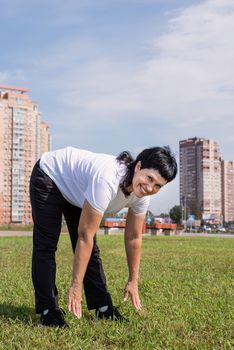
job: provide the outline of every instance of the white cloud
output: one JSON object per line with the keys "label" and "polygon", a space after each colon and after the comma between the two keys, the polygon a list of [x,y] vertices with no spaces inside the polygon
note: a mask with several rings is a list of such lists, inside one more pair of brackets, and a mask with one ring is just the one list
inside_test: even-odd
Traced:
{"label": "white cloud", "polygon": [[6,71],[0,71],[0,83],[3,84],[8,81],[9,77],[9,73]]}
{"label": "white cloud", "polygon": [[[67,43],[63,42],[61,56],[57,55],[57,60],[53,60],[53,55],[48,58],[48,62],[57,64],[63,60],[67,67],[61,75],[56,77],[54,81],[56,85],[63,84],[62,99],[66,107],[81,108],[83,112],[99,115],[99,122],[107,120],[111,114],[113,118],[125,118],[129,114],[135,113],[136,117],[144,115],[153,118],[157,118],[180,123],[184,126],[191,122],[190,116],[194,125],[210,118],[211,122],[221,122],[224,117],[232,120],[234,112],[233,98],[234,86],[234,42],[232,34],[234,30],[234,6],[233,1],[213,0],[189,7],[170,19],[168,25],[168,31],[158,38],[151,40],[151,58],[143,62],[115,62],[112,57],[103,57],[100,52],[94,52],[99,49],[90,42],[79,45],[79,40],[72,38]],[[79,62],[79,57],[82,57],[82,49],[86,44],[90,55],[85,62]],[[93,60],[89,59],[93,53]],[[57,52],[61,49],[58,45]]]}
{"label": "white cloud", "polygon": [[[212,138],[227,145],[226,150],[233,144],[234,114],[233,94],[234,90],[234,4],[234,0],[220,0],[194,1],[194,5],[178,9],[178,4],[187,2],[175,0],[131,0],[132,7],[135,11],[134,3],[143,3],[162,4],[164,8],[168,8],[165,4],[175,3],[173,11],[162,14],[149,17],[149,25],[141,27],[147,15],[143,19],[133,11],[125,13],[125,21],[128,17],[126,37],[122,37],[125,32],[123,28],[119,28],[113,8],[119,13],[126,0],[96,0],[72,1],[51,0],[50,2],[35,0],[32,5],[29,0],[13,0],[16,6],[9,6],[4,16],[21,18],[20,13],[32,6],[31,23],[40,23],[45,40],[34,41],[39,45],[30,45],[19,47],[14,44],[14,51],[9,52],[9,57],[18,57],[12,63],[14,70],[10,70],[10,63],[1,64],[0,83],[29,87],[33,99],[37,100],[44,119],[50,123],[56,147],[67,144],[81,145],[105,149],[107,142],[111,153],[113,149],[119,150],[121,142],[124,147],[142,145],[139,150],[151,144],[158,143],[169,144],[178,147],[178,140],[196,135]],[[155,200],[168,202],[173,191],[169,190],[159,195]],[[143,30],[141,35],[135,39],[129,33],[135,32],[136,25]],[[150,37],[150,28],[154,34],[161,30],[159,22],[163,22],[163,33]],[[37,15],[46,7],[45,18]],[[162,11],[162,7],[156,5],[153,9]],[[233,152],[229,151],[228,159],[233,158]],[[108,135],[101,135],[103,128]],[[97,24],[102,27],[96,31]],[[132,10],[128,3],[128,11]]]}
{"label": "white cloud", "polygon": [[24,79],[24,72],[20,69],[16,69],[16,70],[9,71],[11,70],[0,71],[0,83],[2,84],[6,83],[8,86],[9,82],[13,85],[15,85],[14,82],[18,80],[23,81]]}
{"label": "white cloud", "polygon": [[[145,72],[142,72],[140,80],[149,93],[155,91],[160,97],[162,110],[167,116],[171,110],[176,110],[183,103],[186,107],[187,112],[193,112],[191,108],[196,107],[195,113],[203,114],[206,119],[208,113],[212,119],[214,115],[216,118],[219,113],[220,118],[224,117],[220,113],[229,116],[234,112],[234,107],[232,103],[234,88],[234,42],[231,34],[234,30],[234,10],[233,1],[208,1],[202,5],[194,6],[182,11],[178,17],[171,19],[169,32],[154,41],[155,53],[155,57],[145,65]],[[217,109],[217,101],[221,107]],[[177,118],[177,113],[172,114]],[[153,101],[151,107],[155,107]],[[180,117],[187,117],[185,114]]]}
{"label": "white cloud", "polygon": [[[139,51],[142,55],[140,61],[134,56],[121,55],[121,45],[118,57],[112,54],[110,43],[94,41],[94,37],[84,37],[76,33],[68,37],[66,35],[45,48],[42,54],[36,52],[36,59],[28,72],[28,87],[40,95],[43,102],[40,106],[45,117],[50,123],[55,134],[54,141],[55,147],[68,143],[76,144],[79,135],[79,145],[82,137],[85,146],[88,133],[91,139],[99,138],[103,127],[108,132],[120,132],[123,127],[129,130],[129,139],[123,139],[126,146],[138,143],[143,144],[147,147],[149,143],[169,144],[176,150],[179,139],[195,136],[210,137],[221,143],[227,142],[226,150],[227,158],[232,159],[232,154],[229,149],[233,142],[234,114],[233,94],[234,90],[234,41],[231,34],[234,30],[234,16],[233,1],[208,1],[168,14],[168,30],[156,38],[145,37],[145,42],[139,42]],[[134,135],[145,119],[146,121],[136,141]],[[118,137],[111,143],[117,150]]]}

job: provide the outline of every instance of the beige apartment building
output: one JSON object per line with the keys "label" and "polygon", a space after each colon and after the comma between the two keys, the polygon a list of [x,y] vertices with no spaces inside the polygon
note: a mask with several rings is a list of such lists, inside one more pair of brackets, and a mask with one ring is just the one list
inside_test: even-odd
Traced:
{"label": "beige apartment building", "polygon": [[234,221],[234,163],[233,161],[229,161],[221,160],[221,164],[222,184],[222,212],[223,218],[225,222],[229,222]]}
{"label": "beige apartment building", "polygon": [[32,222],[29,195],[29,180],[32,169],[35,163],[40,157],[42,153],[50,149],[50,135],[48,126],[42,119],[37,104],[30,99],[27,89],[18,87],[0,85],[0,224],[19,223],[26,224]]}
{"label": "beige apartment building", "polygon": [[215,223],[222,223],[222,208],[221,185],[221,165],[219,153],[219,145],[214,141],[195,137],[180,141],[179,145],[180,147],[180,204],[187,207],[190,213],[193,213],[195,207],[199,213],[200,211],[200,218]]}

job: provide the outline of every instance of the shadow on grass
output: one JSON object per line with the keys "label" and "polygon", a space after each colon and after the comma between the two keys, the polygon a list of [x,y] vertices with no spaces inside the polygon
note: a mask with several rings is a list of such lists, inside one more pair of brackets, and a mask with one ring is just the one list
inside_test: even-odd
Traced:
{"label": "shadow on grass", "polygon": [[33,325],[33,326],[38,324],[38,319],[35,313],[35,312],[34,308],[32,308],[25,306],[16,306],[11,304],[7,304],[3,303],[4,304],[0,304],[0,318],[3,318],[11,322],[18,323],[23,323],[29,325]]}
{"label": "shadow on grass", "polygon": [[[22,324],[32,326],[38,326],[39,324],[39,316],[35,314],[35,310],[36,309],[25,306],[18,306],[10,304],[9,304],[4,303],[0,304],[0,322],[7,321],[11,323],[18,324]],[[93,314],[91,315],[87,311],[87,314],[84,310],[83,316],[87,321],[92,322],[97,321]]]}

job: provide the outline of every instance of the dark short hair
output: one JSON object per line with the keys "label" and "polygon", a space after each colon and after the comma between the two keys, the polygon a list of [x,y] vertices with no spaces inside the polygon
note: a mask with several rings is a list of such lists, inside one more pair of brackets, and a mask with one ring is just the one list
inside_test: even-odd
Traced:
{"label": "dark short hair", "polygon": [[117,158],[117,160],[126,164],[127,168],[127,172],[120,186],[125,189],[132,184],[132,181],[136,164],[140,161],[141,163],[141,169],[145,169],[145,168],[157,170],[164,179],[168,182],[172,181],[176,177],[177,171],[177,163],[174,155],[171,151],[170,146],[166,146],[162,147],[153,147],[145,149],[139,153],[135,160],[133,158],[130,152],[126,151],[122,152]]}

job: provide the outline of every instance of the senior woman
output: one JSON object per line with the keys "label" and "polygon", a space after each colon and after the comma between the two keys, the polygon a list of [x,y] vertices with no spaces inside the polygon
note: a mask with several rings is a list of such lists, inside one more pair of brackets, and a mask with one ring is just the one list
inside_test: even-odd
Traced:
{"label": "senior woman", "polygon": [[33,237],[32,275],[35,294],[35,300],[36,312],[41,314],[40,321],[41,325],[50,326],[67,327],[63,310],[59,308],[58,293],[55,282],[56,272],[55,254],[61,229],[62,214],[64,215],[67,225],[74,254],[72,280],[68,295],[68,310],[78,318],[82,316],[82,286],[84,289],[88,310],[96,309],[96,318],[118,320],[122,321],[124,318],[113,304],[111,296],[107,289],[106,280],[96,241],[96,234],[104,213],[117,213],[123,208],[128,208],[125,233],[125,246],[129,275],[124,291],[125,300],[130,296],[132,303],[136,310],[141,310],[141,304],[138,291],[138,283],[141,249],[142,229],[149,202],[150,196],[157,193],[162,187],[175,178],[177,171],[176,161],[169,147],[154,147],[143,150],[134,160],[129,152],[123,152],[117,157],[105,154],[99,154],[71,147],[44,153],[33,169],[30,182],[30,194],[34,224]]}

